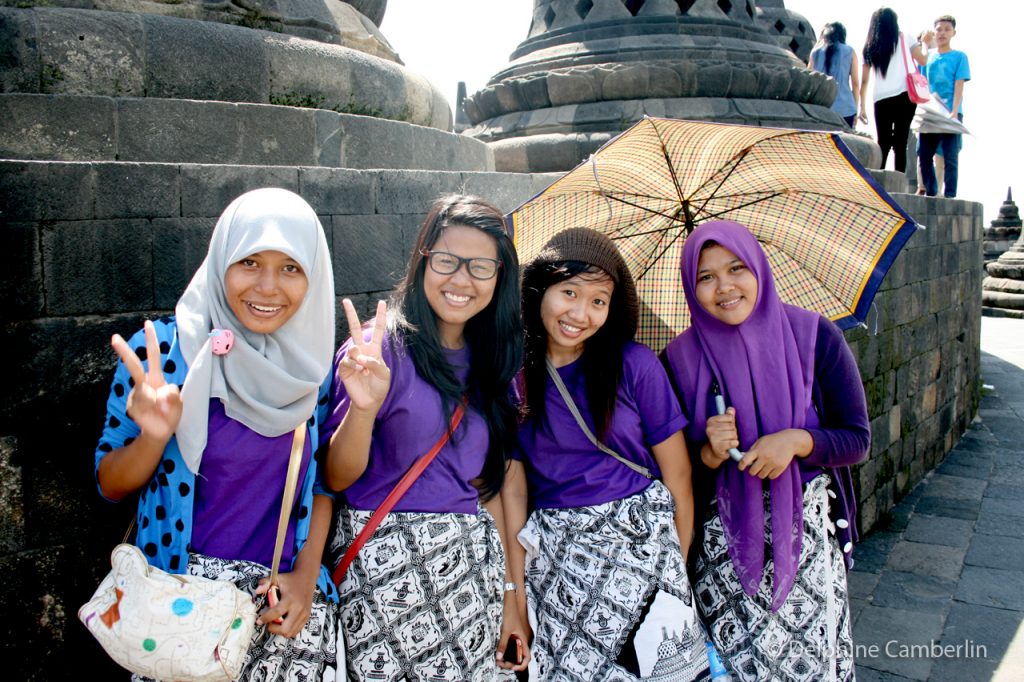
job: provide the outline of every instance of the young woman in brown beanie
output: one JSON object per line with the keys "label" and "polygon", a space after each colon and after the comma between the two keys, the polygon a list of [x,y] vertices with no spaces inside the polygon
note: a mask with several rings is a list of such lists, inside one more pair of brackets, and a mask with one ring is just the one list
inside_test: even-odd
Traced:
{"label": "young woman in brown beanie", "polygon": [[530,680],[579,679],[630,679],[671,673],[671,679],[689,680],[707,676],[708,665],[704,641],[693,606],[684,555],[693,529],[690,466],[681,432],[685,422],[664,370],[652,350],[632,340],[638,324],[638,301],[631,274],[613,242],[596,231],[578,228],[558,233],[524,269],[522,299],[526,338],[524,377],[525,401],[528,411],[502,492],[508,533],[520,541],[509,543],[510,572],[521,587],[520,608],[528,613],[534,636]]}

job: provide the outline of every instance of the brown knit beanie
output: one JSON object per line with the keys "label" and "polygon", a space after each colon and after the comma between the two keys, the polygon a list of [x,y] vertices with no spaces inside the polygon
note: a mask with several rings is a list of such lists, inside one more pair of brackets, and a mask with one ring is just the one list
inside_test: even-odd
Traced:
{"label": "brown knit beanie", "polygon": [[638,322],[638,309],[639,305],[634,281],[628,267],[614,242],[605,235],[590,228],[577,227],[561,231],[551,238],[526,267],[531,269],[543,264],[564,261],[575,261],[587,263],[601,269],[610,275],[617,287],[621,288],[625,299],[627,332],[630,338],[635,334]]}

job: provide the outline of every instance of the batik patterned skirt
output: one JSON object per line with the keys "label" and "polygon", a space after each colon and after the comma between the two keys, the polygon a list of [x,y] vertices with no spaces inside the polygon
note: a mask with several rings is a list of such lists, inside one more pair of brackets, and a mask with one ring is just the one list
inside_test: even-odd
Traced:
{"label": "batik patterned skirt", "polygon": [[765,576],[753,598],[743,591],[728,553],[721,522],[714,505],[704,526],[705,536],[697,564],[696,597],[711,637],[723,661],[735,679],[745,681],[821,681],[854,679],[854,657],[844,561],[835,537],[835,529],[829,518],[828,475],[819,475],[806,485],[803,498],[803,535],[799,564],[793,588],[778,612],[772,614],[769,576],[773,574],[770,529],[770,515],[766,497],[766,559]]}
{"label": "batik patterned skirt", "polygon": [[618,662],[624,645],[631,639],[641,679],[684,681],[709,678],[705,641],[695,610],[674,519],[675,506],[669,490],[656,481],[643,492],[624,499],[589,507],[534,510],[518,538],[527,551],[526,566],[527,595],[534,640],[532,645],[531,682],[562,680],[577,682],[622,681],[639,679]]}
{"label": "batik patterned skirt", "polygon": [[[418,682],[422,681],[485,682],[515,679],[514,674],[498,668],[495,661],[503,613],[504,553],[493,517],[482,506],[477,515],[448,513],[390,513],[354,559],[340,586],[341,618],[348,675],[351,682]],[[336,561],[371,517],[371,512],[342,507],[338,513],[337,529],[330,550]]]}
{"label": "batik patterned skirt", "polygon": [[[270,633],[265,626],[257,626],[239,678],[240,682],[306,682],[310,680],[336,681],[338,604],[327,600],[320,590],[316,588],[309,617],[301,632],[292,639]],[[260,580],[270,575],[270,569],[253,562],[238,560],[232,561],[194,553],[189,555],[188,574],[215,580],[229,581],[242,591],[253,596]],[[133,676],[135,682],[145,682],[148,678]]]}

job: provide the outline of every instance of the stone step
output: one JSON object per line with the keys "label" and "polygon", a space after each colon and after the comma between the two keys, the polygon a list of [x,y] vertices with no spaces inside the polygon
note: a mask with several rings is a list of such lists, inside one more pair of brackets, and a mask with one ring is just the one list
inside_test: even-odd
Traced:
{"label": "stone step", "polygon": [[488,171],[494,168],[493,154],[482,141],[440,130],[387,119],[301,107],[200,100],[113,97],[63,94],[52,95],[0,93],[0,158],[76,161],[118,161],[336,167]]}

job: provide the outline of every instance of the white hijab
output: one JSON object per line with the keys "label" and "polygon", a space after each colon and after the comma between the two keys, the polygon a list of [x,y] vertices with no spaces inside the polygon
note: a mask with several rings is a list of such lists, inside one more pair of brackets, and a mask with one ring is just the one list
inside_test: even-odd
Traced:
{"label": "white hijab", "polygon": [[[207,255],[177,304],[175,311],[179,341],[189,371],[182,389],[183,414],[175,435],[184,461],[192,472],[198,473],[207,438],[210,399],[219,398],[227,415],[269,438],[287,433],[309,418],[315,409],[319,386],[330,371],[334,347],[335,309],[333,274],[325,236],[314,210],[301,197],[285,189],[263,188],[241,195],[226,208],[215,226]],[[229,307],[225,292],[225,275],[229,266],[253,254],[270,250],[283,252],[300,264],[308,280],[308,291],[294,315],[273,334],[254,333],[242,325]],[[230,329],[234,334],[234,346],[226,355],[212,355],[210,335],[211,329]]]}

